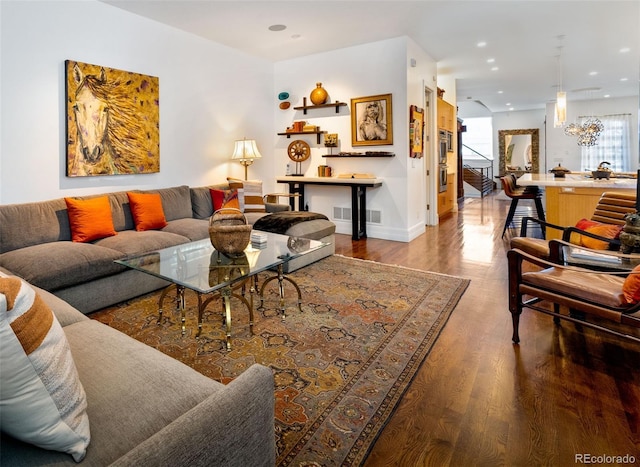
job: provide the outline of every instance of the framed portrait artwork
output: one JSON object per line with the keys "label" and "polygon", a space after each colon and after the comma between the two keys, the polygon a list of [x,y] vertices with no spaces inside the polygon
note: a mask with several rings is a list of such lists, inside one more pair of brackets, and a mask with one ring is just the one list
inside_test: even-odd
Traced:
{"label": "framed portrait artwork", "polygon": [[409,154],[411,158],[423,158],[424,126],[424,110],[414,105],[410,105],[410,124],[409,128],[410,142],[410,150]]}
{"label": "framed portrait artwork", "polygon": [[365,146],[388,145],[393,144],[392,111],[392,94],[383,94],[374,96],[355,98],[351,99],[352,146]]}
{"label": "framed portrait artwork", "polygon": [[66,120],[66,171],[68,177],[155,173],[159,172],[159,79],[155,77],[76,61],[65,60]]}

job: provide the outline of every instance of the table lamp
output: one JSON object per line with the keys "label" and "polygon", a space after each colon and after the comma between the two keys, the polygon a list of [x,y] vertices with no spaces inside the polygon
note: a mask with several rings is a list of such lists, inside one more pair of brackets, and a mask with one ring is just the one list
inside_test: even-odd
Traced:
{"label": "table lamp", "polygon": [[245,174],[245,180],[248,180],[248,166],[252,164],[254,160],[262,157],[257,147],[255,140],[250,140],[244,139],[235,141],[235,146],[233,154],[231,158],[233,160],[239,162],[244,166]]}

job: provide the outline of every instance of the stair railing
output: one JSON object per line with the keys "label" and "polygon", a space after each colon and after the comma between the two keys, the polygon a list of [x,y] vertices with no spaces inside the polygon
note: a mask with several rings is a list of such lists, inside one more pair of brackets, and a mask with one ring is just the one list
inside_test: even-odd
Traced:
{"label": "stair railing", "polygon": [[495,183],[493,179],[493,159],[490,158],[484,155],[472,148],[464,144],[462,146],[466,148],[479,157],[489,163],[488,166],[482,166],[474,167],[468,164],[464,164],[465,179],[469,183],[480,192],[481,197],[492,191],[495,187]]}

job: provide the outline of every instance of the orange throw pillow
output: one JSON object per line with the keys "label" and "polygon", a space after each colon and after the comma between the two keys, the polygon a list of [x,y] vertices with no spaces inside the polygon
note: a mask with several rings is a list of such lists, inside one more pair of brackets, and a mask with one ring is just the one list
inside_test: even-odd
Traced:
{"label": "orange throw pillow", "polygon": [[161,229],[167,225],[166,219],[164,213],[160,194],[127,192],[130,204],[130,208],[137,231],[143,231],[148,230]]}
{"label": "orange throw pillow", "polygon": [[[620,225],[606,224],[585,219],[581,219],[576,225],[577,228],[597,235],[606,238],[614,239],[618,238],[624,226]],[[589,237],[582,235],[584,236],[580,236],[579,244],[590,249],[594,249],[605,250],[609,248],[609,243]]]}
{"label": "orange throw pillow", "polygon": [[111,207],[107,196],[86,199],[65,198],[70,223],[72,242],[89,242],[98,239],[116,235],[112,217]]}
{"label": "orange throw pillow", "polygon": [[632,271],[626,278],[623,284],[623,294],[625,299],[628,304],[637,304],[640,300],[640,265],[635,267]]}

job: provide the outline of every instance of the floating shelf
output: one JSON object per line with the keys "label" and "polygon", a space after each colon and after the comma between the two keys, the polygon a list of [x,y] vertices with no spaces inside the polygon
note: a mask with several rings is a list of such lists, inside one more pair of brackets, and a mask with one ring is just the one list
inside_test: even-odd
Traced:
{"label": "floating shelf", "polygon": [[285,136],[289,139],[291,135],[309,135],[313,134],[317,135],[317,144],[320,144],[321,136],[323,134],[327,133],[327,131],[307,131],[297,132],[292,131],[288,132],[283,132],[277,133],[278,135]]}
{"label": "floating shelf", "polygon": [[334,155],[324,155],[321,157],[340,158],[361,157],[371,158],[374,157],[395,157],[395,154],[360,154],[340,155],[336,154]]}
{"label": "floating shelf", "polygon": [[308,109],[325,108],[329,108],[334,107],[337,114],[341,106],[346,106],[348,103],[337,101],[334,103],[315,105],[307,105],[306,96],[303,99],[303,105],[301,106],[294,107],[295,110],[303,110],[303,114],[306,115]]}

